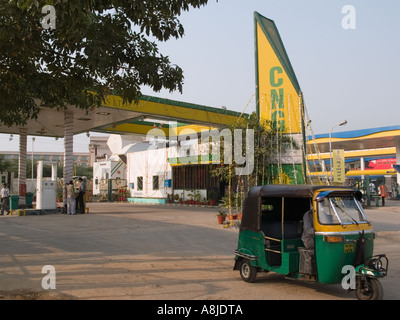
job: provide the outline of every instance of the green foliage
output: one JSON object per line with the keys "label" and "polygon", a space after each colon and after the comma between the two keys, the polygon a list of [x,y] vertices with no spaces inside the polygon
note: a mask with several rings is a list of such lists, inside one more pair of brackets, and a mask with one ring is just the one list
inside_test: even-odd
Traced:
{"label": "green foliage", "polygon": [[[0,172],[14,172],[16,179],[18,176],[18,159],[8,160],[4,160],[5,156],[2,154],[0,154]],[[74,175],[79,176],[86,176],[89,181],[93,178],[93,168],[89,167],[75,166],[74,169]],[[32,164],[31,160],[26,160],[26,176],[29,180],[32,176]],[[43,177],[51,177],[51,171],[52,170],[50,165],[44,164],[43,167]],[[57,167],[57,177],[63,177],[63,165],[59,163]],[[37,176],[37,162],[35,159],[33,167],[33,177],[36,178]]]}
{"label": "green foliage", "polygon": [[[268,181],[272,181],[272,172],[271,167],[279,154],[291,147],[298,150],[298,147],[290,136],[278,131],[274,129],[270,122],[266,121],[261,123],[256,113],[254,112],[240,122],[237,122],[229,128],[232,133],[232,137],[235,129],[250,129],[254,130],[254,163],[255,167],[253,173],[246,177],[248,188],[258,185],[268,184]],[[211,165],[210,171],[212,175],[217,177],[221,180],[227,182],[231,181],[234,185],[238,178],[235,173],[235,168],[239,166],[234,161],[231,165],[223,163],[224,155],[224,144],[221,143],[220,157],[221,161],[221,165]],[[242,154],[246,155],[246,138],[243,134],[242,141]],[[279,140],[279,144],[275,143]]]}
{"label": "green foliage", "polygon": [[[138,101],[141,95],[140,86],[148,86],[157,92],[164,88],[170,91],[182,91],[183,79],[183,72],[181,68],[171,63],[168,57],[163,56],[159,51],[156,43],[150,41],[148,37],[153,37],[159,41],[166,41],[172,38],[178,38],[184,36],[184,29],[178,18],[181,13],[192,8],[198,8],[207,4],[209,0],[150,0],[146,1],[138,0],[125,1],[113,0],[83,0],[75,1],[55,0],[51,1],[27,0],[0,0],[0,123],[10,126],[15,125],[24,125],[28,119],[37,118],[41,106],[63,110],[70,104],[84,110],[100,106],[110,93],[117,93],[127,102]],[[42,29],[41,20],[45,15],[41,12],[44,5],[53,5],[56,13],[56,29]]]}
{"label": "green foliage", "polygon": [[218,199],[218,195],[219,195],[217,191],[215,189],[211,189],[207,191],[207,198],[210,200],[216,200]]}
{"label": "green foliage", "polygon": [[12,172],[14,168],[14,164],[13,162],[9,160],[5,160],[5,156],[2,154],[0,154],[0,172]]}
{"label": "green foliage", "polygon": [[221,209],[222,210],[218,210],[218,212],[217,217],[218,215],[221,216],[226,216],[226,211]]}
{"label": "green foliage", "polygon": [[231,192],[230,194],[226,194],[221,200],[221,204],[222,208],[228,209],[230,208],[234,208],[239,211],[242,207],[242,195],[239,193]]}
{"label": "green foliage", "polygon": [[[76,166],[74,170],[75,171],[75,175],[78,176],[82,177],[83,176],[87,177],[87,180],[92,180],[93,176],[93,167],[88,167]],[[64,175],[60,175],[61,177]]]}

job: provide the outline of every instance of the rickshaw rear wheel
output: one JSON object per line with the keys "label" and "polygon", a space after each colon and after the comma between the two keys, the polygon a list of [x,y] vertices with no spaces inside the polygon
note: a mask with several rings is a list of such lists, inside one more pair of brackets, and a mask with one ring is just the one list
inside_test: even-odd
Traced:
{"label": "rickshaw rear wheel", "polygon": [[240,269],[239,267],[241,277],[243,281],[250,283],[254,282],[256,278],[257,274],[257,268],[252,265],[251,264],[249,260],[245,259],[243,259],[240,264]]}
{"label": "rickshaw rear wheel", "polygon": [[358,300],[382,300],[383,298],[383,288],[379,280],[375,278],[361,277],[357,277],[357,282],[356,289],[355,293]]}

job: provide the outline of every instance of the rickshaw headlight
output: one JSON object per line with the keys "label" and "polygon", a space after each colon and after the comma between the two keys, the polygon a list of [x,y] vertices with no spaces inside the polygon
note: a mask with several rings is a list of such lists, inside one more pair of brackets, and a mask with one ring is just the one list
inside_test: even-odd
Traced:
{"label": "rickshaw headlight", "polygon": [[369,266],[371,269],[380,270],[382,269],[382,262],[378,257],[377,259],[373,259],[369,262]]}
{"label": "rickshaw headlight", "polygon": [[340,243],[344,242],[344,237],[342,236],[324,236],[324,240],[325,242],[334,243]]}

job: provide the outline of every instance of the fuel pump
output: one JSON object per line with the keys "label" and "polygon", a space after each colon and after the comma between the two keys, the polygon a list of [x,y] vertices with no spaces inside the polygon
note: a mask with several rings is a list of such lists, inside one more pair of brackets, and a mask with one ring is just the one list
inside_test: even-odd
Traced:
{"label": "fuel pump", "polygon": [[51,165],[51,177],[47,178],[43,177],[43,169],[44,161],[37,161],[37,179],[36,202],[36,209],[57,209],[57,162],[45,162]]}

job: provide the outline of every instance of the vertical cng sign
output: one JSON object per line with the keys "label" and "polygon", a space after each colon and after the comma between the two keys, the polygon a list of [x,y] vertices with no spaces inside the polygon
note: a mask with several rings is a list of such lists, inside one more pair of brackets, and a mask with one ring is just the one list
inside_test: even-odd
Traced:
{"label": "vertical cng sign", "polygon": [[[305,163],[304,144],[305,136],[303,104],[301,100],[301,90],[280,36],[275,24],[272,20],[266,18],[255,12],[255,27],[256,55],[255,59],[256,63],[256,98],[258,115],[261,122],[269,121],[273,129],[285,134],[289,134],[298,144],[299,149],[294,156],[288,157],[292,160],[286,163],[286,169],[283,165],[281,170],[286,170],[286,174],[295,167],[295,169],[302,178],[300,180],[296,178],[297,183],[304,183]],[[303,154],[302,151],[301,143],[303,143]]]}
{"label": "vertical cng sign", "polygon": [[255,12],[256,54],[256,85],[257,107],[259,115],[261,121],[265,120],[269,120],[274,127],[285,133],[302,133],[302,114],[300,96],[300,87],[297,80],[289,59],[274,22],[256,13]]}

